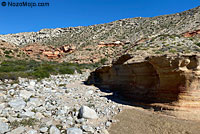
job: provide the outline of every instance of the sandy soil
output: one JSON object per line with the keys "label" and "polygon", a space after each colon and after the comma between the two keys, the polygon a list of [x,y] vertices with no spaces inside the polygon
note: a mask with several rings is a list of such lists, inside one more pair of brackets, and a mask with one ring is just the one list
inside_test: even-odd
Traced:
{"label": "sandy soil", "polygon": [[200,134],[200,121],[195,121],[179,119],[165,115],[154,112],[148,110],[133,108],[129,108],[124,110],[119,114],[115,117],[115,120],[119,120],[115,123],[112,123],[112,125],[109,129],[109,133],[112,134]]}

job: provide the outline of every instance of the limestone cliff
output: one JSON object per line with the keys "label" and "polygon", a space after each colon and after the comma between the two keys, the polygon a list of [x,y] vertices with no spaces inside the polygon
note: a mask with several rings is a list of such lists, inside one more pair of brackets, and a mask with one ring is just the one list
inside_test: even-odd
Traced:
{"label": "limestone cliff", "polygon": [[112,65],[99,68],[92,72],[87,82],[90,84],[93,84],[100,88],[104,88],[110,89],[113,91],[117,91],[123,96],[132,100],[149,103],[155,103],[166,104],[170,106],[183,107],[200,107],[200,72],[199,63],[200,59],[199,55],[168,55],[150,56],[139,62],[132,62],[133,60],[132,56],[126,55],[121,58],[117,61],[115,61]]}

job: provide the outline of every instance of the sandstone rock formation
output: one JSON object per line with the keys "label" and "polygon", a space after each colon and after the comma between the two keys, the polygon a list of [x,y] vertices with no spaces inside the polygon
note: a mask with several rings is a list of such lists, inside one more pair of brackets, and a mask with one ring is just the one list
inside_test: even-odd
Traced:
{"label": "sandstone rock formation", "polygon": [[199,55],[169,55],[151,56],[146,58],[142,61],[138,62],[131,62],[132,59],[130,55],[127,55],[118,59],[121,61],[116,61],[115,64],[108,66],[104,66],[95,70],[90,76],[87,81],[88,84],[95,84],[98,88],[110,89],[113,91],[117,91],[123,96],[132,100],[139,101],[152,104],[153,103],[158,103],[176,107],[184,107],[195,108],[200,106],[200,72],[199,63],[200,59]]}

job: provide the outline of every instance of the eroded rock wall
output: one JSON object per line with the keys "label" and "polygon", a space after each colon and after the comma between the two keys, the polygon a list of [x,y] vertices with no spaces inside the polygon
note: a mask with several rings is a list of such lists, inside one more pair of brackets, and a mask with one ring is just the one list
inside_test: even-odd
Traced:
{"label": "eroded rock wall", "polygon": [[132,58],[119,58],[119,60],[125,59],[123,62],[115,61],[122,64],[115,64],[108,66],[104,66],[95,70],[90,76],[87,81],[89,84],[93,84],[100,88],[104,88],[110,89],[113,91],[118,91],[122,95],[132,100],[140,101],[150,103],[165,103],[176,106],[181,107],[200,107],[200,77],[199,62],[200,58],[196,55],[180,55],[182,56],[174,55],[163,55],[159,56],[152,56],[147,58],[140,62],[129,62]]}

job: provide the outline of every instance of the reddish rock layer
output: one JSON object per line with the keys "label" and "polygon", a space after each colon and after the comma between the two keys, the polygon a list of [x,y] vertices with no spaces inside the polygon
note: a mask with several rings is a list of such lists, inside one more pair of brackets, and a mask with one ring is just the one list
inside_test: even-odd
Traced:
{"label": "reddish rock layer", "polygon": [[186,37],[192,37],[196,36],[200,34],[200,30],[194,30],[196,31],[188,32],[184,33],[183,36]]}
{"label": "reddish rock layer", "polygon": [[30,45],[23,47],[22,50],[31,57],[39,56],[41,58],[45,58],[45,57],[49,59],[59,59],[61,58],[63,53],[70,53],[74,51],[75,49],[75,47],[70,45],[66,45],[56,48],[55,48],[51,46],[46,46],[38,44],[30,44]]}

